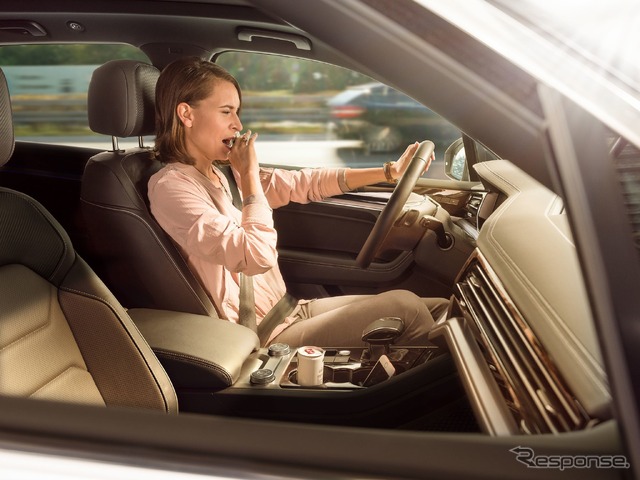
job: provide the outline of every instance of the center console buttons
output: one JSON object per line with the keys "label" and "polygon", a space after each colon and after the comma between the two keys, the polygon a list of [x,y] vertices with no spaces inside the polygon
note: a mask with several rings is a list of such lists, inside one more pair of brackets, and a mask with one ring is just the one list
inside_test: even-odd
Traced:
{"label": "center console buttons", "polygon": [[250,378],[250,383],[257,385],[265,385],[270,383],[275,380],[275,374],[271,369],[263,368],[255,371],[251,373]]}
{"label": "center console buttons", "polygon": [[269,346],[268,351],[268,355],[272,357],[280,357],[288,355],[290,352],[290,348],[288,344],[282,343],[276,343]]}

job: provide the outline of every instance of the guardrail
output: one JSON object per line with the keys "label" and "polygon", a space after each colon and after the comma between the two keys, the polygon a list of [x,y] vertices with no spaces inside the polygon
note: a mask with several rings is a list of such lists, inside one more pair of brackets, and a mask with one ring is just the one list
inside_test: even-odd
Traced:
{"label": "guardrail", "polygon": [[[19,99],[12,101],[13,115],[15,123],[27,125],[42,124],[62,124],[87,125],[88,121],[87,114],[86,100],[69,99],[50,101],[43,100]],[[277,123],[284,122],[307,123],[327,123],[330,119],[329,109],[325,106],[305,107],[298,108],[294,106],[281,108],[265,106],[260,108],[243,107],[241,114],[242,122],[248,125],[254,123]],[[278,103],[276,98],[272,103]]]}
{"label": "guardrail", "polygon": [[87,124],[87,107],[86,100],[78,99],[58,99],[54,100],[42,99],[12,99],[13,120],[17,124],[59,123],[62,124]]}

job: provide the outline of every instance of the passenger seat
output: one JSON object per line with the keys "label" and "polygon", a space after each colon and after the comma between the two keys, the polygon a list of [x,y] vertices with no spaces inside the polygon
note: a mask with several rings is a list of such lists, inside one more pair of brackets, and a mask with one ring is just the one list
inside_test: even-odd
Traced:
{"label": "passenger seat", "polygon": [[[4,395],[97,405],[136,407],[177,413],[178,407],[175,391],[163,368],[121,305],[84,261],[76,254],[68,236],[56,220],[37,202],[27,195],[5,188],[0,188],[0,327],[0,394]],[[4,73],[0,69],[0,166],[4,165],[12,155],[14,143],[10,98]]]}

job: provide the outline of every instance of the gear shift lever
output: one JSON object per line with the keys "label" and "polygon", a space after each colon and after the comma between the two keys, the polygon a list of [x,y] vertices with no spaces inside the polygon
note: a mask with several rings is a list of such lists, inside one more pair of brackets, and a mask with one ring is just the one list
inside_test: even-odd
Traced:
{"label": "gear shift lever", "polygon": [[363,332],[362,341],[368,344],[368,350],[363,352],[362,361],[363,364],[375,364],[379,359],[381,355],[390,353],[390,346],[404,332],[404,324],[403,320],[397,317],[383,317],[373,322],[367,326]]}

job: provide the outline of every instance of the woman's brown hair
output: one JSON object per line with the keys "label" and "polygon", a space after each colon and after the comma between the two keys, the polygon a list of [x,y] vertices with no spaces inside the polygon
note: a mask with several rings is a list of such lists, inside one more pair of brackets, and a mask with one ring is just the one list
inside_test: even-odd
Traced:
{"label": "woman's brown hair", "polygon": [[193,106],[208,97],[216,82],[225,81],[232,83],[237,90],[241,102],[241,90],[237,81],[228,71],[216,64],[196,57],[189,57],[174,61],[163,69],[158,80],[156,88],[156,124],[155,157],[164,162],[179,162],[193,165],[194,161],[187,153],[185,142],[184,126],[178,117],[176,109],[177,105],[183,102]]}

